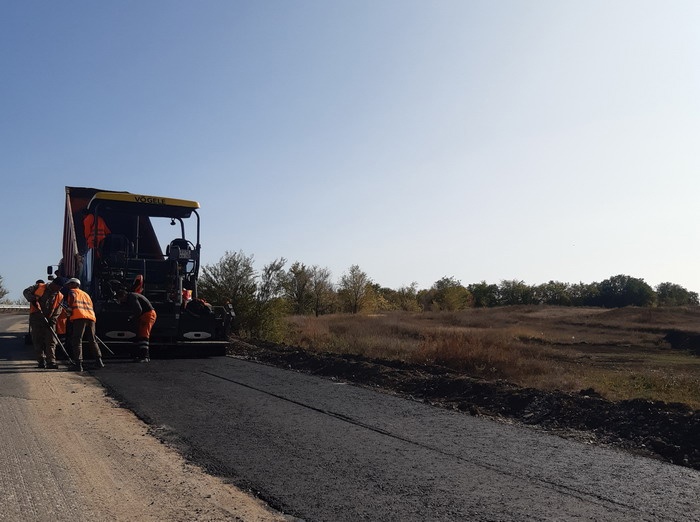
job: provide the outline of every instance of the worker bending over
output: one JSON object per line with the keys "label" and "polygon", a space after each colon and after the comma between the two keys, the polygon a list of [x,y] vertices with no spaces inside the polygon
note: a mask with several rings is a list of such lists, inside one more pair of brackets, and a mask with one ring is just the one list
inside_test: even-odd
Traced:
{"label": "worker bending over", "polygon": [[151,331],[157,317],[155,310],[149,300],[143,294],[132,292],[128,292],[123,289],[117,291],[116,296],[119,302],[129,307],[131,314],[130,320],[135,323],[136,336],[135,340],[136,344],[136,351],[135,360],[139,362],[150,362],[150,348],[149,343]]}
{"label": "worker bending over", "polygon": [[55,326],[61,310],[60,304],[64,296],[60,291],[66,279],[58,276],[47,284],[40,280],[23,291],[24,296],[30,304],[30,311],[29,322],[32,340],[35,350],[39,368],[58,369],[55,354],[56,343]]}

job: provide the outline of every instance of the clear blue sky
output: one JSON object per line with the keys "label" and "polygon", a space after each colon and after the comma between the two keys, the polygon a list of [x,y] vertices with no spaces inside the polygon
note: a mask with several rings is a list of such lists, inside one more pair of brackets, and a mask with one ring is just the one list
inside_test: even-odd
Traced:
{"label": "clear blue sky", "polygon": [[553,280],[588,283],[624,273],[654,285],[668,280],[699,292],[700,152],[700,1],[476,1],[462,0],[234,1],[19,1],[0,3],[0,162],[4,251],[0,271],[12,299],[60,259],[64,186],[87,186],[197,200],[203,208],[203,263],[214,264],[229,250],[254,255],[257,269],[277,257],[331,269],[335,282],[354,263],[376,282],[394,289],[415,282],[424,289],[445,275],[465,283],[519,279],[531,285]]}

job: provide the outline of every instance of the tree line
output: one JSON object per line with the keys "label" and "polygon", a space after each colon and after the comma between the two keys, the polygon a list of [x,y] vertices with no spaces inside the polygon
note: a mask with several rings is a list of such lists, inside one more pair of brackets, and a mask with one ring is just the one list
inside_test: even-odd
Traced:
{"label": "tree line", "polygon": [[[416,283],[394,289],[384,287],[374,281],[357,265],[353,265],[335,282],[328,268],[294,262],[286,269],[287,259],[279,258],[267,264],[259,271],[255,270],[253,256],[241,252],[227,252],[217,263],[203,266],[199,284],[200,297],[215,305],[232,303],[236,312],[235,327],[241,334],[256,337],[274,337],[281,324],[280,319],[288,314],[317,315],[336,313],[366,313],[398,310],[418,312],[423,311],[456,311],[470,308],[536,304],[614,308],[628,306],[695,306],[699,304],[698,294],[672,282],[664,282],[653,288],[642,279],[624,275],[616,275],[599,282],[574,284],[556,281],[531,286],[520,280],[503,280],[497,284],[484,281],[465,285],[453,277],[443,277],[427,289],[419,289]],[[0,274],[0,300],[8,294]]]}
{"label": "tree line", "polygon": [[286,268],[286,258],[278,258],[264,266],[259,272],[255,270],[253,256],[240,252],[227,252],[217,263],[204,266],[199,283],[199,295],[212,304],[232,303],[237,314],[236,327],[242,335],[271,337],[280,326],[279,319],[287,314],[318,315],[342,312],[355,314],[396,310],[413,311],[454,311],[477,307],[541,304],[565,306],[583,306],[611,308],[629,306],[694,306],[699,304],[698,293],[689,291],[680,285],[669,282],[662,283],[653,288],[642,279],[624,275],[613,276],[600,282],[574,284],[556,281],[531,286],[520,280],[502,280],[499,284],[483,282],[464,285],[454,277],[443,277],[427,289],[419,289],[415,283],[396,289],[386,288],[375,282],[357,265],[353,265],[335,282],[328,268],[296,262]]}

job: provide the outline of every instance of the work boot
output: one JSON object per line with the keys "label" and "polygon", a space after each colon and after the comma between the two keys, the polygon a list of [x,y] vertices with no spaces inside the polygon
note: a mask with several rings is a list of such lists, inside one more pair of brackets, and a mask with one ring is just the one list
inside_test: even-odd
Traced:
{"label": "work boot", "polygon": [[95,366],[97,369],[102,368],[105,366],[101,357],[97,357],[95,361]]}
{"label": "work boot", "polygon": [[43,369],[46,368],[46,363],[44,359],[42,359],[38,361],[37,368]]}
{"label": "work boot", "polygon": [[51,363],[47,363],[46,366],[47,369],[58,369],[58,366],[56,362],[49,362]]}
{"label": "work boot", "polygon": [[140,347],[138,351],[137,358],[137,362],[149,362],[150,360],[149,355],[149,351],[148,347]]}

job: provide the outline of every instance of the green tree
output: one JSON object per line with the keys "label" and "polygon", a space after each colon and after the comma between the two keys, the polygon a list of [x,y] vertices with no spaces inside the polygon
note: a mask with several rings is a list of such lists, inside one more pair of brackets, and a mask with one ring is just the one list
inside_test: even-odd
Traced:
{"label": "green tree", "polygon": [[314,296],[312,290],[313,269],[299,262],[295,262],[288,270],[286,280],[284,286],[285,296],[290,303],[294,314],[302,315],[312,312],[314,307]]}
{"label": "green tree", "polygon": [[278,341],[282,338],[283,318],[288,311],[287,303],[283,297],[287,277],[284,268],[287,259],[279,258],[263,267],[256,289],[252,312],[247,322],[248,336],[274,341]]}
{"label": "green tree", "polygon": [[227,251],[218,263],[204,266],[199,281],[199,294],[212,304],[223,304],[229,301],[238,306],[242,301],[252,301],[256,288],[256,273],[253,267],[253,256],[247,256],[244,252],[233,253]]}
{"label": "green tree", "polygon": [[608,308],[622,307],[627,306],[651,306],[655,301],[656,295],[654,291],[644,280],[621,274],[617,275],[605,280],[600,283],[600,298],[601,306]]}
{"label": "green tree", "polygon": [[375,303],[374,304],[376,310],[381,311],[391,311],[400,309],[397,303],[397,291],[387,287],[382,287],[378,284],[373,284],[372,286],[374,294]]}
{"label": "green tree", "polygon": [[391,310],[414,311],[420,311],[420,308],[417,296],[417,283],[413,281],[410,285],[401,287],[397,290],[386,288],[381,288],[379,291],[387,305],[387,309]]}
{"label": "green tree", "polygon": [[518,305],[533,304],[536,302],[534,289],[523,281],[519,280],[502,280],[499,286],[499,303],[502,305]]}
{"label": "green tree", "polygon": [[474,307],[493,307],[498,305],[499,299],[499,290],[497,285],[493,284],[487,284],[485,280],[478,283],[470,284],[467,288],[473,297]]}
{"label": "green tree", "polygon": [[573,306],[600,306],[600,288],[599,283],[596,282],[587,284],[580,281],[579,283],[570,285],[569,290],[570,299]]}
{"label": "green tree", "polygon": [[360,269],[359,265],[352,265],[348,271],[341,278],[339,286],[339,296],[344,305],[346,310],[354,314],[360,312],[368,299],[369,293],[369,287],[372,282],[368,275]]}
{"label": "green tree", "polygon": [[3,278],[0,274],[0,299],[2,299],[10,292],[4,287],[3,282]]}
{"label": "green tree", "polygon": [[689,291],[680,285],[668,282],[658,284],[655,290],[657,295],[657,304],[660,306],[675,306],[698,305],[698,293],[696,292]]}
{"label": "green tree", "polygon": [[247,256],[244,252],[232,253],[227,251],[218,263],[204,266],[199,281],[199,295],[212,304],[221,305],[229,302],[233,305],[236,316],[233,326],[234,331],[239,332],[249,326],[249,321],[254,310],[257,287],[256,279],[257,275],[253,267],[253,256]]}
{"label": "green tree", "polygon": [[572,303],[572,298],[570,289],[571,285],[562,282],[549,280],[551,281],[537,286],[533,289],[535,302],[542,304],[565,306],[570,306]]}
{"label": "green tree", "polygon": [[317,316],[332,312],[335,306],[336,295],[331,278],[331,271],[327,268],[321,268],[315,265],[311,269],[310,291],[313,303],[312,306],[313,313]]}
{"label": "green tree", "polygon": [[473,303],[473,298],[469,290],[462,285],[460,281],[452,277],[445,276],[434,283],[432,287],[426,292],[421,294],[421,303],[424,310],[438,310],[451,311],[462,310],[471,307]]}
{"label": "green tree", "polygon": [[361,310],[367,313],[371,313],[381,311],[387,311],[391,309],[391,305],[386,298],[381,286],[377,283],[371,282],[366,285],[366,291]]}

